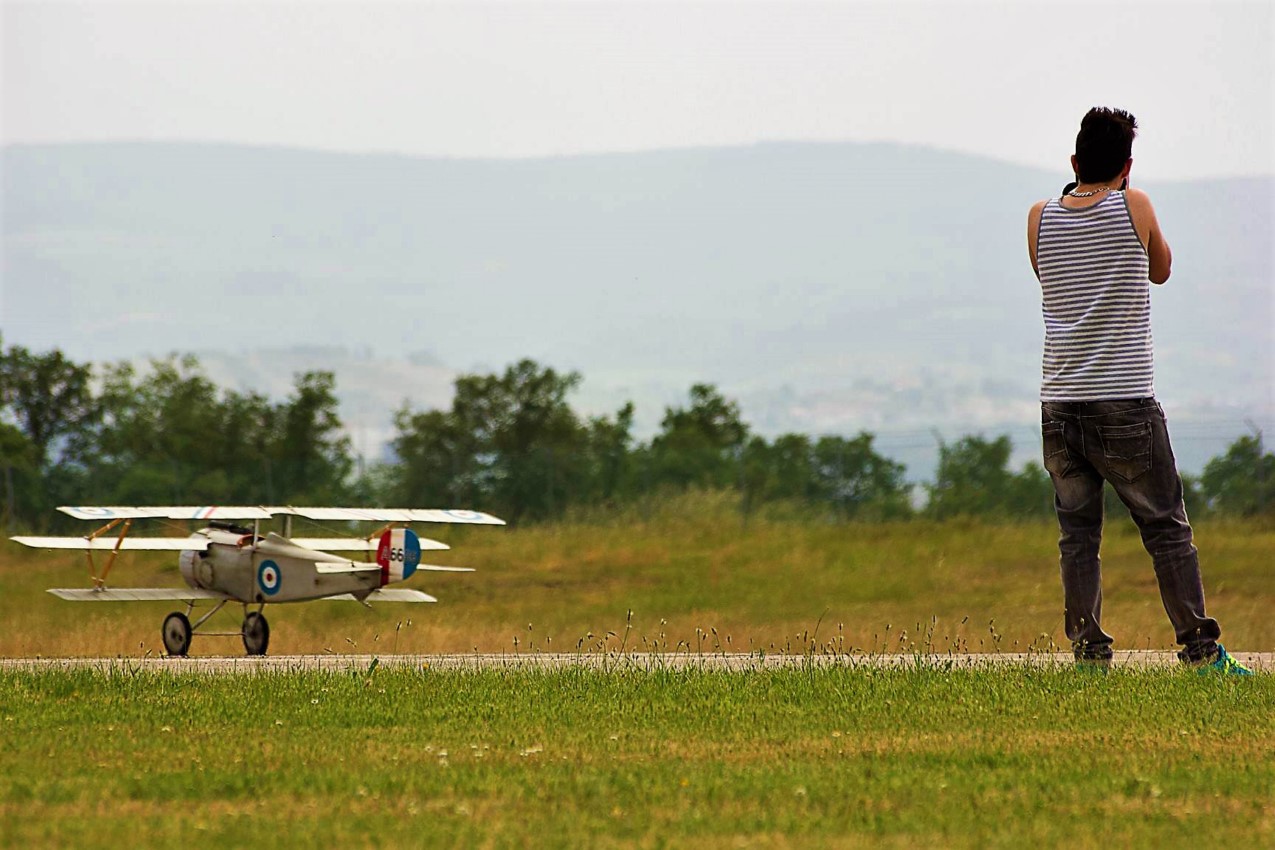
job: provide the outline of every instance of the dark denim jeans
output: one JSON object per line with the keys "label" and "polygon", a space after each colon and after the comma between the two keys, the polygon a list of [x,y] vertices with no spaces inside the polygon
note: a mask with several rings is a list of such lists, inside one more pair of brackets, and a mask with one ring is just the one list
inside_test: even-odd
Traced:
{"label": "dark denim jeans", "polygon": [[1131,400],[1041,403],[1044,464],[1052,479],[1060,531],[1061,572],[1065,605],[1065,630],[1077,658],[1102,659],[1112,656],[1112,638],[1101,627],[1102,592],[1099,550],[1103,523],[1103,481],[1108,481],[1130,511],[1153,562],[1162,601],[1183,650],[1178,654],[1185,661],[1200,661],[1215,655],[1220,630],[1216,621],[1207,617],[1197,552],[1183,502],[1183,489],[1170,443],[1164,412],[1154,398]]}

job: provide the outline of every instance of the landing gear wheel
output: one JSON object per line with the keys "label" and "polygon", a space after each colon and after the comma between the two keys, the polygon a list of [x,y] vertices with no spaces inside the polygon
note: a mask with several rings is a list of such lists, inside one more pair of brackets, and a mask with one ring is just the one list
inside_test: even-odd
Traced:
{"label": "landing gear wheel", "polygon": [[165,648],[169,656],[185,657],[188,652],[192,637],[192,628],[187,616],[179,612],[172,612],[165,618],[162,628],[162,637]]}
{"label": "landing gear wheel", "polygon": [[242,629],[243,642],[248,655],[265,656],[269,640],[269,627],[266,619],[261,613],[253,612],[246,615]]}

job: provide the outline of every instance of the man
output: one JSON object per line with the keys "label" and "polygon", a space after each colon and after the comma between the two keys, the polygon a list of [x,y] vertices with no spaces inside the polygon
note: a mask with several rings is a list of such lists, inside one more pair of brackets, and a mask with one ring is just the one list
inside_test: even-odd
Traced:
{"label": "man", "polygon": [[1054,486],[1065,606],[1065,629],[1078,663],[1103,667],[1111,663],[1113,639],[1101,627],[1102,598],[1099,551],[1102,531],[1104,481],[1109,482],[1130,511],[1153,563],[1163,602],[1185,662],[1206,671],[1250,675],[1218,642],[1219,625],[1207,616],[1197,554],[1183,502],[1183,490],[1168,435],[1164,413],[1154,397],[1149,284],[1163,284],[1170,276],[1172,257],[1147,193],[1128,188],[1135,117],[1121,109],[1093,108],[1084,116],[1071,160],[1075,178],[1060,197],[1034,204],[1028,216],[1028,253],[1042,289],[1045,334],[1041,391],[1044,462]]}

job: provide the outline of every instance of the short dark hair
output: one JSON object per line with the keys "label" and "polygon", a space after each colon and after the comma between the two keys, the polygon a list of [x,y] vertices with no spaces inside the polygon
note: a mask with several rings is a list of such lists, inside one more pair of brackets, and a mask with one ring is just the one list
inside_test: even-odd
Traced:
{"label": "short dark hair", "polygon": [[1081,127],[1076,139],[1075,150],[1078,180],[1085,183],[1102,182],[1110,180],[1117,176],[1130,156],[1137,128],[1136,118],[1127,111],[1105,107],[1094,107],[1082,118]]}

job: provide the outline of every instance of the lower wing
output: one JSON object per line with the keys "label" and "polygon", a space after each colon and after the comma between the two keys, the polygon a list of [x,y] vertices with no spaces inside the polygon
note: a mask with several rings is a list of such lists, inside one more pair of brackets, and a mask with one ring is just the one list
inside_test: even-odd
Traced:
{"label": "lower wing", "polygon": [[197,536],[176,538],[158,538],[126,537],[121,540],[115,537],[88,538],[88,537],[16,536],[9,539],[32,548],[89,550],[106,551],[111,550],[196,551],[208,549],[209,539]]}
{"label": "lower wing", "polygon": [[324,599],[339,601],[351,601],[372,602],[382,601],[389,602],[437,602],[436,598],[417,590],[400,588],[390,588],[373,591],[365,597],[361,598],[349,593],[326,597]]}
{"label": "lower wing", "polygon": [[221,600],[234,598],[226,594],[207,590],[167,588],[109,588],[97,589],[77,588],[73,589],[55,588],[47,591],[62,599],[70,601],[190,601],[200,599],[214,599]]}

